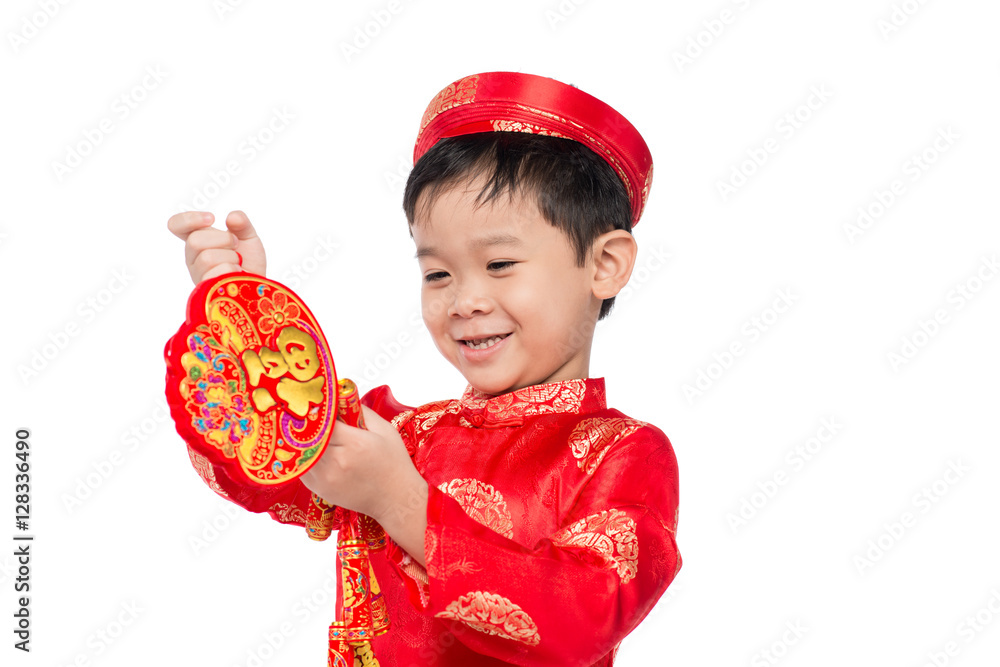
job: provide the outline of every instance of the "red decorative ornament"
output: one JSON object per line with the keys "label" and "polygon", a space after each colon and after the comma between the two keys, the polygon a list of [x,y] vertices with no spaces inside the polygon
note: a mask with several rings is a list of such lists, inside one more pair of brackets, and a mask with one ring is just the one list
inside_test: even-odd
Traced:
{"label": "red decorative ornament", "polygon": [[[248,510],[267,512],[279,486],[304,474],[325,451],[337,419],[364,429],[357,389],[351,380],[337,378],[329,346],[313,314],[299,297],[279,282],[245,272],[236,271],[197,284],[188,301],[186,321],[165,346],[166,394],[177,430],[187,444],[193,464],[204,477],[203,468],[215,469],[208,485]],[[369,562],[368,552],[386,546],[385,532],[369,517],[335,507],[314,494],[305,521],[308,537],[322,542],[339,526],[337,561],[341,577],[336,621],[330,625],[328,665],[377,665],[369,639],[388,630],[386,605]],[[206,458],[213,466],[198,466]]]}
{"label": "red decorative ornament", "polygon": [[326,449],[337,413],[336,400],[337,377],[329,348],[315,318],[299,297],[280,283],[241,271],[199,283],[189,298],[187,320],[166,345],[167,381],[166,393],[177,428],[190,447],[224,470],[233,481],[248,484],[260,495],[267,496],[267,487],[301,476]]}

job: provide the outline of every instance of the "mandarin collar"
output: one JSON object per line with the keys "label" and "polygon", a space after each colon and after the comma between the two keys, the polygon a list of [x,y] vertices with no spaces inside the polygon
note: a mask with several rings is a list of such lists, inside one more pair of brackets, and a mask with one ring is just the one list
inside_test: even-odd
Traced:
{"label": "mandarin collar", "polygon": [[459,400],[460,413],[472,426],[500,427],[521,425],[526,417],[539,415],[567,413],[580,414],[606,409],[606,397],[604,377],[567,380],[534,385],[498,395],[485,394],[469,385]]}

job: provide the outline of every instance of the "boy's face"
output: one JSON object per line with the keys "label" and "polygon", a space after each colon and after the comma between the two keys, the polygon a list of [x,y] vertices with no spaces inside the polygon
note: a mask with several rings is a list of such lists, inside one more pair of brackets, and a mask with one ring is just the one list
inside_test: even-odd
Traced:
{"label": "boy's face", "polygon": [[473,387],[489,394],[499,394],[540,383],[588,377],[591,342],[601,302],[592,292],[593,265],[577,266],[573,248],[564,233],[547,222],[532,202],[503,195],[490,204],[476,208],[474,201],[481,183],[462,183],[439,194],[431,207],[419,203],[412,231],[422,276],[422,308],[424,321],[442,355],[458,369]]}

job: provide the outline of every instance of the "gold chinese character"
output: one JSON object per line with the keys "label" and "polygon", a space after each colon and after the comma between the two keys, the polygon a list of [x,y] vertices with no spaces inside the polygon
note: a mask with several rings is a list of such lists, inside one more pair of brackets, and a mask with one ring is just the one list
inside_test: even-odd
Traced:
{"label": "gold chinese character", "polygon": [[268,388],[258,387],[262,376],[280,380],[276,388],[277,395],[288,407],[291,412],[303,419],[308,412],[310,403],[319,404],[323,402],[323,387],[326,379],[322,376],[315,377],[320,368],[316,342],[309,334],[293,326],[286,326],[277,337],[277,352],[265,346],[258,351],[246,349],[241,356],[251,386],[256,387],[250,396],[258,411],[265,412],[278,403]]}

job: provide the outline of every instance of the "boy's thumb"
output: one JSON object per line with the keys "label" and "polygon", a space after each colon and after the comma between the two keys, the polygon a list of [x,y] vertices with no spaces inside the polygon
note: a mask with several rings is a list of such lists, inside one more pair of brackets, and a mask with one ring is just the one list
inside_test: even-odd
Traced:
{"label": "boy's thumb", "polygon": [[247,240],[256,238],[256,232],[249,219],[243,211],[233,211],[226,217],[226,226],[239,240]]}

